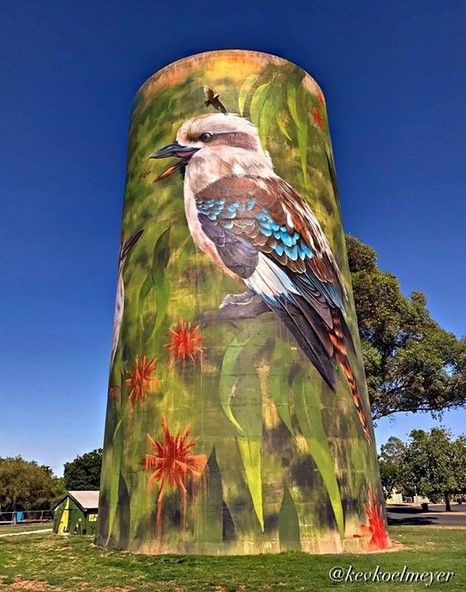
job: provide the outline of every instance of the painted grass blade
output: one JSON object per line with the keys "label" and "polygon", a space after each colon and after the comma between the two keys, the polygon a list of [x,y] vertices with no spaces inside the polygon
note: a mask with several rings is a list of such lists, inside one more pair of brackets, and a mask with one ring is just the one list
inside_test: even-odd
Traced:
{"label": "painted grass blade", "polygon": [[261,439],[252,439],[247,437],[237,436],[237,442],[243,462],[248,486],[251,496],[255,512],[261,527],[261,530],[264,531],[263,501],[262,495],[262,483],[261,468],[262,464],[261,453],[261,448],[262,444]]}
{"label": "painted grass blade", "polygon": [[[308,141],[308,121],[307,114],[301,115],[298,98],[298,88],[294,85],[289,85],[287,93],[287,102],[289,111],[292,119],[296,127],[296,134],[301,165],[304,185],[308,187],[307,155]],[[305,96],[300,97],[305,104],[306,100]]]}
{"label": "painted grass blade", "polygon": [[282,114],[281,114],[277,117],[276,122],[278,127],[283,136],[290,142],[292,142],[292,139],[286,127],[286,125]]}
{"label": "painted grass blade", "polygon": [[286,484],[284,487],[284,493],[279,514],[279,534],[280,550],[283,551],[301,551],[300,533],[299,520],[293,498]]}
{"label": "painted grass blade", "polygon": [[166,269],[170,255],[170,231],[171,227],[167,227],[159,236],[155,243],[153,252],[151,268],[146,277],[140,290],[138,299],[141,327],[143,324],[145,305],[153,290],[155,290],[155,306],[151,301],[151,308],[155,310],[155,319],[147,341],[151,341],[156,335],[165,317],[169,299],[169,287],[166,278]]}
{"label": "painted grass blade", "polygon": [[[260,132],[260,119],[263,108],[271,82],[263,84],[259,86],[252,97],[250,110],[251,120],[258,128]],[[263,147],[265,148],[265,139],[261,136],[261,142]]]}
{"label": "painted grass blade", "polygon": [[252,75],[247,77],[240,90],[238,100],[238,105],[239,113],[243,116],[245,115],[244,111],[245,111],[246,102],[254,84],[257,79],[257,75]]}
{"label": "painted grass blade", "polygon": [[261,342],[258,327],[259,321],[251,324],[232,340],[224,355],[219,385],[221,406],[226,416],[235,428],[238,448],[240,452],[247,483],[254,509],[263,532],[264,526],[262,488],[262,460],[261,456],[262,436],[262,400],[255,356],[259,350],[258,346]]}
{"label": "painted grass blade", "polygon": [[220,397],[220,403],[223,411],[228,419],[234,426],[238,432],[238,436],[246,437],[245,432],[234,416],[232,411],[231,404],[236,392],[238,379],[235,374],[234,370],[239,356],[243,348],[249,339],[249,336],[245,336],[241,339],[241,333],[240,336],[234,338],[226,350],[223,359],[219,385]]}
{"label": "painted grass blade", "polygon": [[344,516],[342,502],[338,483],[335,473],[334,460],[329,446],[326,432],[323,425],[321,407],[318,395],[312,386],[312,379],[307,377],[302,370],[294,381],[294,390],[299,406],[297,410],[297,416],[299,427],[307,443],[311,455],[321,475],[330,500],[338,529],[341,539],[344,535]]}
{"label": "painted grass blade", "polygon": [[258,130],[262,145],[265,149],[267,146],[267,142],[269,130],[272,122],[276,121],[277,114],[281,106],[282,101],[281,100],[280,93],[274,93],[269,91],[262,106],[262,110],[260,114]]}
{"label": "painted grass blade", "polygon": [[271,371],[268,377],[270,388],[270,392],[280,418],[286,426],[291,435],[294,433],[291,420],[289,394],[290,386],[288,382],[288,374],[282,370],[289,366],[289,344],[281,339],[275,341],[274,352],[271,365]]}
{"label": "painted grass blade", "polygon": [[156,317],[154,325],[154,333],[156,333],[165,318],[169,297],[168,283],[166,279],[165,271],[168,264],[170,253],[169,243],[170,239],[170,226],[163,231],[156,242],[154,248],[152,266],[154,282],[157,291],[156,300]]}

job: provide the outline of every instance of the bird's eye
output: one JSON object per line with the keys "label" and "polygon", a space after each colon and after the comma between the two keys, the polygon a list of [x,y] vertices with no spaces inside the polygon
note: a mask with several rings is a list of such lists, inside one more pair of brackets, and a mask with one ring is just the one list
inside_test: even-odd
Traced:
{"label": "bird's eye", "polygon": [[200,140],[204,142],[208,142],[213,139],[213,134],[206,132],[204,133],[202,133],[199,137]]}

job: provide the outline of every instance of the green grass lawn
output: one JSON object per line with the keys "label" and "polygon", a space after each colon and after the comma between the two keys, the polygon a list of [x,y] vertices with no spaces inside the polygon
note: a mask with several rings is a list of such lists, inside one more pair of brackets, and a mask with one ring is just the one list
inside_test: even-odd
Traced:
{"label": "green grass lawn", "polygon": [[[144,556],[106,551],[93,545],[91,537],[38,535],[0,539],[0,591],[26,590],[58,592],[62,590],[114,592],[227,592],[280,591],[284,592],[352,590],[367,591],[391,591],[399,589],[403,592],[429,589],[464,592],[466,588],[466,529],[460,529],[400,526],[391,529],[391,536],[403,546],[401,551],[365,555],[311,556],[300,553],[285,553],[280,555],[231,557],[183,556]],[[434,582],[429,588],[423,583],[388,583],[370,582],[332,583],[329,578],[329,570],[335,566],[365,571],[375,569],[378,564],[381,570],[401,571],[405,565],[411,571],[453,571],[456,575],[447,583]]]}

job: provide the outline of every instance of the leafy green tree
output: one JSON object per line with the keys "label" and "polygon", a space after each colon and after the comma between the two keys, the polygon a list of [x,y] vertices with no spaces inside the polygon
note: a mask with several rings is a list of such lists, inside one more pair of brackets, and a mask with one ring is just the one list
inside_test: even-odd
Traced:
{"label": "leafy green tree", "polygon": [[100,476],[102,460],[102,449],[100,448],[76,457],[73,461],[64,464],[64,479],[67,490],[94,490],[99,489],[100,483]]}
{"label": "leafy green tree", "polygon": [[392,463],[379,459],[379,466],[381,482],[387,497],[390,497],[393,492],[397,491],[398,487],[400,472],[400,468],[398,464]]}
{"label": "leafy green tree", "polygon": [[380,458],[386,462],[394,464],[398,464],[402,461],[404,454],[406,450],[406,446],[404,442],[399,438],[394,436],[390,436],[386,443],[381,446],[381,451]]}
{"label": "leafy green tree", "polygon": [[403,455],[401,476],[405,491],[427,497],[434,502],[444,499],[447,511],[451,511],[450,502],[451,495],[462,490],[466,487],[466,438],[462,436],[452,442],[450,432],[444,428],[433,428],[429,433],[422,430],[413,430],[410,435],[410,441]]}
{"label": "leafy green tree", "polygon": [[379,457],[379,465],[382,484],[389,494],[398,489],[401,481],[402,469],[402,463],[406,448],[405,444],[397,437],[391,436],[385,444],[381,446],[381,453]]}
{"label": "leafy green tree", "polygon": [[409,297],[403,296],[397,278],[392,274],[378,270],[375,250],[352,236],[346,236],[347,246],[357,315],[373,417],[375,420],[399,412],[429,411],[436,415],[447,409],[461,406],[466,403],[466,339],[459,340],[452,334],[444,330],[431,318],[426,306],[426,298],[421,292],[412,292]]}
{"label": "leafy green tree", "polygon": [[53,503],[65,492],[63,480],[54,476],[50,468],[46,466],[40,466],[34,461],[26,461],[19,456],[15,457],[0,458],[0,511],[10,511],[38,509],[50,509]]}
{"label": "leafy green tree", "polygon": [[455,467],[457,486],[457,491],[463,494],[466,493],[466,436],[461,434],[453,443],[454,467]]}

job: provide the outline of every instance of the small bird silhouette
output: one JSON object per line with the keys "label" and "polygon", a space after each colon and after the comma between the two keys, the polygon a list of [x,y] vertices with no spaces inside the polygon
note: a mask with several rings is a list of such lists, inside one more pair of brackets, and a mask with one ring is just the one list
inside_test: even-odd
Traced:
{"label": "small bird silhouette", "polygon": [[[340,367],[348,383],[364,434],[370,440],[371,434],[348,352],[354,352],[353,341],[345,318],[348,301],[340,271],[328,241],[314,213],[301,195],[274,172],[271,156],[262,148],[256,127],[245,118],[232,114],[207,114],[189,119],[179,128],[175,142],[151,154],[151,158],[178,157],[178,161],[158,177],[165,178],[180,169],[184,169],[184,194],[186,218],[194,242],[227,274],[244,284],[252,294],[260,296],[270,310],[274,312],[293,335],[301,350],[313,364],[331,389],[336,390],[336,366]],[[245,298],[243,294],[238,296],[238,304]]]}
{"label": "small bird silhouette", "polygon": [[117,289],[114,318],[111,355],[111,365],[113,365],[114,360],[118,346],[124,309],[124,297],[125,291],[124,287],[123,274],[124,264],[129,254],[139,239],[144,230],[140,230],[133,234],[127,241],[123,242],[120,248],[118,270]]}
{"label": "small bird silhouette", "polygon": [[205,103],[206,106],[212,106],[216,110],[221,112],[226,115],[227,111],[223,104],[221,102],[219,98],[220,97],[219,93],[215,93],[212,89],[205,85],[204,84],[203,91],[204,89]]}

